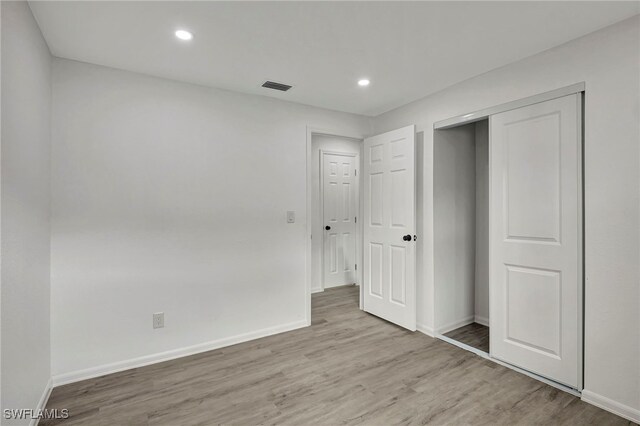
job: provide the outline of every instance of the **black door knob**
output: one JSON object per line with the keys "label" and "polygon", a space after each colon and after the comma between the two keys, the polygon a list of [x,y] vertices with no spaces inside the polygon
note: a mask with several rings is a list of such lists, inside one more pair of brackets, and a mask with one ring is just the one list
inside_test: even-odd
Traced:
{"label": "black door knob", "polygon": [[325,230],[330,230],[331,228],[328,224],[326,227],[325,225]]}
{"label": "black door knob", "polygon": [[411,235],[407,234],[408,235],[403,236],[403,240],[406,241],[411,241],[412,239]]}

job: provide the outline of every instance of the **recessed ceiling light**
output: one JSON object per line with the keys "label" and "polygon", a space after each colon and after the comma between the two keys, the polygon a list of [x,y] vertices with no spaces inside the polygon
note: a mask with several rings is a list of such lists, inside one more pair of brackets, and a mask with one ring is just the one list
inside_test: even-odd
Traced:
{"label": "recessed ceiling light", "polygon": [[362,79],[358,81],[358,85],[361,86],[368,86],[370,83],[371,82],[367,79]]}
{"label": "recessed ceiling light", "polygon": [[194,37],[193,36],[189,31],[183,30],[179,30],[175,31],[175,36],[180,39],[185,41],[190,40]]}

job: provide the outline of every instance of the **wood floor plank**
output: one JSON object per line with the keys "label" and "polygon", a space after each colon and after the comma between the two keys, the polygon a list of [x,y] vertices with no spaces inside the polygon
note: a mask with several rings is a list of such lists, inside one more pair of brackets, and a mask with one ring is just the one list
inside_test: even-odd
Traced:
{"label": "wood floor plank", "polygon": [[245,425],[332,425],[336,424],[365,425],[469,424],[488,425],[502,424],[627,425],[632,423],[531,378],[443,342],[418,333],[413,333],[358,310],[358,287],[337,287],[312,296],[312,326],[208,352],[54,388],[46,408],[69,408],[70,419],[42,420],[40,425],[209,425],[222,424]]}
{"label": "wood floor plank", "polygon": [[476,323],[472,323],[451,331],[445,334],[445,336],[485,352],[489,354],[489,327]]}

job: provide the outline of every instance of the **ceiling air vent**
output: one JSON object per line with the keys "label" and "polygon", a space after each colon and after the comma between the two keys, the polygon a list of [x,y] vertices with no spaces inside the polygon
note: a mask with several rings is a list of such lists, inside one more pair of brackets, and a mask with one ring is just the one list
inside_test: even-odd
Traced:
{"label": "ceiling air vent", "polygon": [[287,91],[292,88],[292,86],[280,83],[270,81],[266,81],[262,86],[263,87],[276,90],[283,91]]}

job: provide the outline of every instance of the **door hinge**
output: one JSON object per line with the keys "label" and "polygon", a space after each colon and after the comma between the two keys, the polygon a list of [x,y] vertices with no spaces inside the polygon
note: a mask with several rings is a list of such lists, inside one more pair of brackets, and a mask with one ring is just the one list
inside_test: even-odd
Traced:
{"label": "door hinge", "polygon": [[354,176],[357,176],[357,169],[354,169]]}
{"label": "door hinge", "polygon": [[357,217],[354,217],[354,223],[357,223]]}
{"label": "door hinge", "polygon": [[355,269],[357,272],[357,264],[355,264]]}

